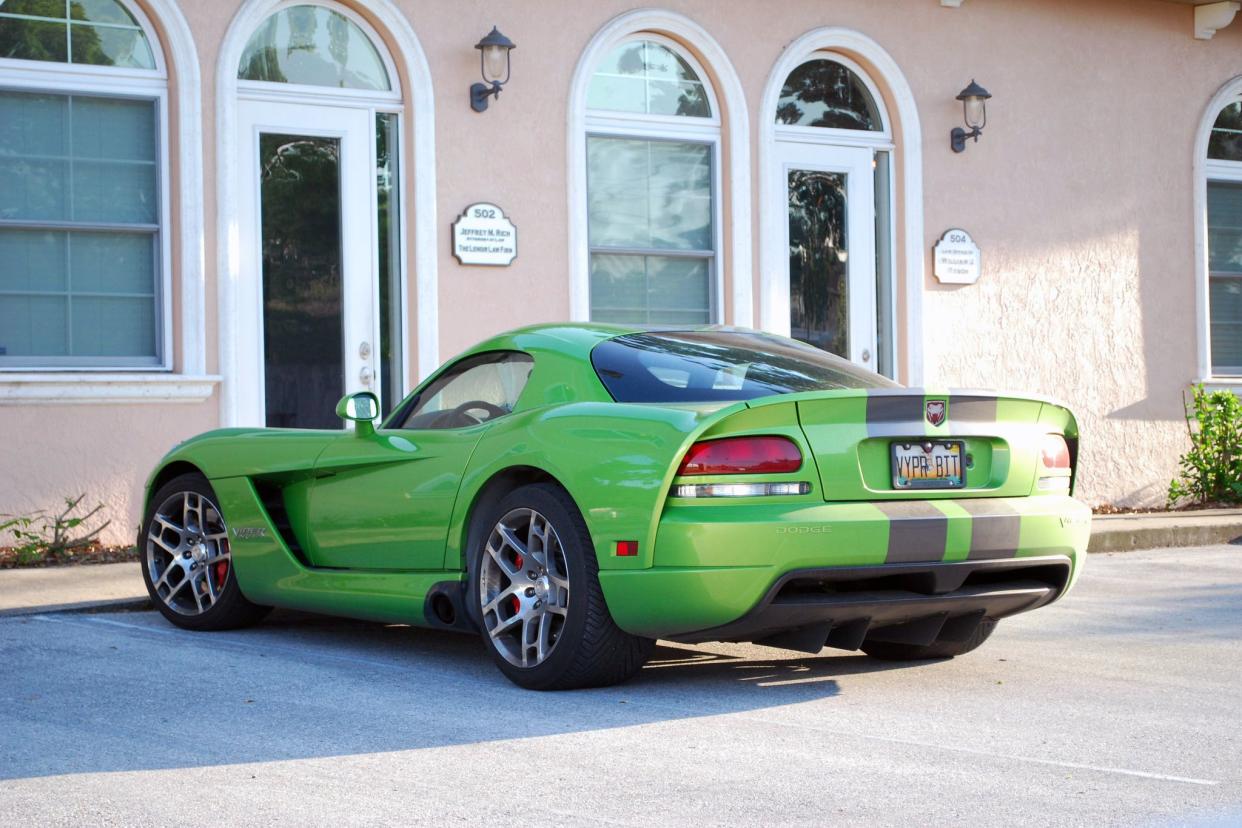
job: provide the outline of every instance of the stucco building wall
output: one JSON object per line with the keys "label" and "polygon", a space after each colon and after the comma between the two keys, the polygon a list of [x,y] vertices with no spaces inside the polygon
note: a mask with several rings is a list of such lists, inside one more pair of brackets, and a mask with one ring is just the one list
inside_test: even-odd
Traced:
{"label": "stucco building wall", "polygon": [[[921,125],[922,157],[923,204],[924,239],[925,270],[922,350],[927,384],[1015,389],[1051,394],[1071,404],[1083,429],[1079,494],[1091,503],[1159,504],[1186,441],[1181,395],[1197,372],[1192,168],[1195,136],[1212,93],[1242,71],[1242,22],[1203,42],[1192,38],[1192,8],[1160,0],[989,0],[946,9],[933,0],[790,0],[769,4],[701,1],[664,4],[705,28],[729,57],[744,87],[745,100],[724,100],[724,106],[746,108],[753,179],[723,182],[723,198],[751,198],[752,226],[723,228],[722,250],[733,232],[754,235],[754,297],[760,301],[760,211],[759,124],[773,113],[757,111],[770,71],[786,45],[813,28],[838,25],[868,34],[893,57],[914,93]],[[528,0],[515,7],[436,0],[395,0],[426,52],[434,89],[439,355],[442,360],[500,329],[569,316],[566,100],[581,50],[603,25],[632,6],[618,0],[588,3]],[[71,493],[107,503],[114,521],[107,539],[128,542],[137,524],[141,482],[155,459],[176,442],[220,423],[218,393],[200,404],[0,405],[0,513],[52,506]],[[195,3],[180,6],[193,34],[202,78],[206,372],[219,370],[215,63],[237,3]],[[451,255],[449,225],[465,206],[480,199],[500,204],[519,229],[519,257],[507,268],[462,267]],[[470,46],[495,23],[516,43],[512,80],[484,115],[470,111],[466,89],[478,79],[478,53]],[[976,286],[939,286],[931,275],[930,248],[949,227],[965,227],[983,250],[983,276]],[[958,156],[948,149],[948,131],[962,122],[955,94],[973,77],[993,92],[983,138]],[[405,210],[407,234],[428,217]],[[410,256],[410,320],[417,319]],[[407,362],[413,383],[416,361],[412,341]]]}

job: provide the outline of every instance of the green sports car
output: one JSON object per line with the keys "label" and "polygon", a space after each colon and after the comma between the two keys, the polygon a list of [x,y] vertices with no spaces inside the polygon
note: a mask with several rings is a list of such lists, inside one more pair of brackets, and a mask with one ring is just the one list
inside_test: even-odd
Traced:
{"label": "green sports car", "polygon": [[1072,497],[1078,431],[1070,411],[1045,399],[974,391],[909,389],[803,343],[755,331],[716,327],[671,329],[560,323],[530,327],[494,337],[444,365],[375,426],[379,401],[369,392],[347,395],[336,408],[351,430],[221,429],[185,441],[165,456],[149,478],[139,545],[147,588],[160,612],[180,627],[209,631],[255,623],[273,606],[477,633],[503,673],[527,689],[560,689],[617,683],[639,671],[658,638],[684,642],[746,641],[814,653],[828,646],[888,659],[948,658],[979,647],[1003,617],[1046,605],[1067,592],[1082,569],[1091,511]]}

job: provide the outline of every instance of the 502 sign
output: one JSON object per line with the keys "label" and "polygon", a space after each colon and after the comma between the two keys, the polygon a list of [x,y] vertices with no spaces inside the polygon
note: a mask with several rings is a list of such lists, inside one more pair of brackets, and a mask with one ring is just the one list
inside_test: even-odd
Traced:
{"label": "502 sign", "polygon": [[453,248],[454,255],[462,265],[508,266],[517,255],[517,235],[515,226],[498,206],[490,203],[476,203],[468,206],[452,224]]}

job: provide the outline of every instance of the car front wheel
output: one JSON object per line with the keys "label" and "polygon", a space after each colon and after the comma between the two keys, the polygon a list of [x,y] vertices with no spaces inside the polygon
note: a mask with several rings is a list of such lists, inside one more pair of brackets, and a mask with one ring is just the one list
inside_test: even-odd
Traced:
{"label": "car front wheel", "polygon": [[197,630],[218,630],[247,626],[260,620],[271,609],[250,603],[242,594],[234,571],[228,528],[208,479],[196,474],[184,474],[160,487],[152,498],[139,540],[144,580],[153,603],[168,620],[180,627]]}
{"label": "car front wheel", "polygon": [[603,686],[619,683],[635,675],[650,655],[655,641],[627,634],[616,626],[607,608],[598,579],[598,565],[587,527],[572,499],[558,486],[536,483],[514,490],[481,517],[472,538],[474,547],[470,563],[470,601],[486,647],[501,671],[516,684],[529,689],[550,690]]}

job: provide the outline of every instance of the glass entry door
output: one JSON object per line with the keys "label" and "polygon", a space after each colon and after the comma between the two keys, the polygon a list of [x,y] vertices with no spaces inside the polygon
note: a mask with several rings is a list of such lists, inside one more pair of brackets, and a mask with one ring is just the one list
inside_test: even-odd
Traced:
{"label": "glass entry door", "polygon": [[876,303],[874,174],[870,149],[801,144],[780,145],[784,204],[772,206],[785,215],[790,336],[872,369],[876,369]]}
{"label": "glass entry door", "polygon": [[241,102],[239,169],[247,199],[237,210],[243,277],[239,343],[243,416],[248,424],[298,428],[342,428],[333,410],[344,393],[377,389],[374,369],[378,292],[374,271],[373,192],[374,173],[369,112],[342,107],[305,106],[270,102]]}

